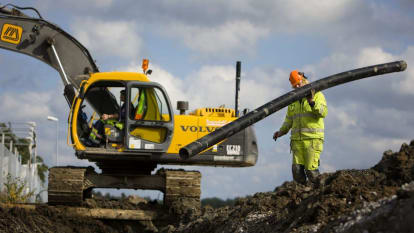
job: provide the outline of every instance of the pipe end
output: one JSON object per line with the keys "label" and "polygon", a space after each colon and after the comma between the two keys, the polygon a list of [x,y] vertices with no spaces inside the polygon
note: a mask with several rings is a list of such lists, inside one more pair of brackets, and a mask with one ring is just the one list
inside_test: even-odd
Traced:
{"label": "pipe end", "polygon": [[406,70],[407,66],[407,63],[403,60],[401,61],[400,62],[400,70],[402,71]]}
{"label": "pipe end", "polygon": [[179,154],[181,158],[181,159],[186,160],[190,158],[190,153],[188,149],[184,147],[179,150]]}

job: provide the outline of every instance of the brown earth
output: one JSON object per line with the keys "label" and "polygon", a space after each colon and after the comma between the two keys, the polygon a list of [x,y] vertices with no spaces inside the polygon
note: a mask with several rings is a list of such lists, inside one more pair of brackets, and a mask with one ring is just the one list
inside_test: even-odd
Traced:
{"label": "brown earth", "polygon": [[203,208],[201,216],[175,216],[159,204],[133,201],[126,199],[121,201],[97,199],[87,201],[84,206],[91,207],[133,209],[155,210],[160,216],[164,216],[163,220],[142,222],[124,221],[107,221],[85,218],[67,217],[56,208],[46,206],[30,212],[23,209],[0,209],[0,232],[177,232],[311,232],[359,232],[363,233],[374,232],[414,232],[414,139],[409,145],[403,144],[398,152],[385,151],[381,161],[371,169],[359,170],[343,170],[332,173],[322,174],[314,185],[300,185],[293,182],[286,182],[272,192],[258,193],[237,200],[234,206],[215,209],[207,207]]}

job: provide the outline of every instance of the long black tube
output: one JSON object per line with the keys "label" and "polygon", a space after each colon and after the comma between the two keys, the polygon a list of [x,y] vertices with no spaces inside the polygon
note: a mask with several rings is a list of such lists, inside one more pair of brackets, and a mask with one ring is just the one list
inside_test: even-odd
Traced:
{"label": "long black tube", "polygon": [[215,144],[229,137],[255,123],[263,119],[273,113],[289,105],[290,104],[307,96],[314,90],[315,92],[320,91],[339,85],[349,82],[369,77],[395,72],[403,71],[406,69],[407,65],[405,61],[397,61],[394,62],[376,65],[352,70],[336,74],[316,81],[302,87],[289,92],[267,103],[232,122],[227,124],[211,133],[181,148],[179,152],[182,159],[187,159],[192,157]]}

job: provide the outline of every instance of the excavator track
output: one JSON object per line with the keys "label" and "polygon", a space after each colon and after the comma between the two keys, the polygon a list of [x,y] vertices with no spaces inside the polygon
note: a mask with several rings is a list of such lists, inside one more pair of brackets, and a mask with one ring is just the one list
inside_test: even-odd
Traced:
{"label": "excavator track", "polygon": [[154,175],[139,175],[129,176],[119,175],[97,174],[92,167],[54,167],[49,170],[48,204],[55,205],[81,206],[85,198],[91,198],[91,193],[93,188],[99,188],[112,187],[141,189],[158,190],[164,193],[164,204],[169,210],[172,213],[180,215],[199,215],[201,207],[200,199],[201,191],[200,187],[201,179],[201,173],[197,171],[191,171],[167,169],[159,169]]}
{"label": "excavator track", "polygon": [[201,190],[200,186],[201,180],[201,173],[198,171],[174,170],[170,169],[166,170],[164,169],[160,169],[156,173],[164,177],[166,182],[165,186],[164,197],[164,203],[170,210],[176,214],[185,214],[198,215],[200,214],[201,204],[200,200]]}
{"label": "excavator track", "polygon": [[60,204],[65,205],[80,205],[84,198],[84,193],[85,173],[88,168],[82,167],[54,167],[49,170],[48,198],[48,203],[54,205]]}

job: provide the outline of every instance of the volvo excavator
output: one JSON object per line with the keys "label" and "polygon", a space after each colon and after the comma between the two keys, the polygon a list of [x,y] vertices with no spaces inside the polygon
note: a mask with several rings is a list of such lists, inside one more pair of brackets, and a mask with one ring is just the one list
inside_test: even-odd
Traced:
{"label": "volvo excavator", "polygon": [[[182,114],[174,115],[167,93],[161,85],[148,79],[147,61],[143,63],[143,73],[114,72],[100,73],[89,52],[74,38],[57,26],[44,20],[35,9],[29,7],[37,13],[39,17],[28,17],[15,8],[9,9],[0,5],[0,24],[1,30],[0,47],[32,56],[50,65],[58,71],[65,86],[64,95],[70,107],[69,122],[69,132],[76,157],[94,162],[103,171],[99,175],[92,168],[64,167],[51,168],[49,175],[49,204],[78,204],[91,195],[92,188],[116,188],[161,190],[164,194],[164,203],[171,207],[190,202],[196,208],[200,208],[200,173],[196,171],[170,170],[161,169],[152,173],[158,164],[221,166],[243,167],[255,165],[258,157],[257,141],[252,125],[294,102],[314,93],[352,81],[394,72],[404,71],[407,66],[406,61],[399,61],[365,67],[340,73],[323,78],[291,91],[239,117],[238,110],[222,108],[206,108],[198,109],[189,114],[183,114],[188,108],[188,102],[178,102],[178,108]],[[90,143],[90,135],[94,128],[91,122],[95,113],[99,116],[120,114],[121,108],[125,108],[124,118],[112,124],[104,124],[102,141],[98,143]],[[129,103],[121,106],[116,95],[117,91],[126,93],[122,100]],[[236,69],[236,107],[240,74],[240,69]]]}
{"label": "volvo excavator", "polygon": [[[0,28],[1,32],[0,47],[9,50],[31,56],[44,62],[58,71],[64,86],[64,96],[69,106],[68,126],[70,141],[77,157],[94,163],[102,171],[98,173],[91,167],[54,167],[49,170],[48,191],[48,204],[79,205],[86,198],[90,197],[92,189],[99,188],[138,189],[157,190],[164,192],[164,203],[169,206],[176,206],[183,202],[192,202],[197,209],[200,205],[200,184],[201,174],[197,171],[192,171],[161,169],[153,173],[157,165],[194,165],[239,167],[254,166],[258,157],[258,150],[254,129],[250,127],[225,140],[218,143],[203,151],[201,156],[191,159],[182,159],[179,155],[179,148],[236,119],[237,115],[235,109],[223,108],[201,108],[187,114],[188,102],[180,101],[176,103],[180,114],[175,114],[167,93],[161,84],[150,81],[149,76],[152,71],[148,69],[148,60],[143,61],[143,72],[100,72],[88,50],[76,39],[56,25],[43,19],[37,10],[29,7],[22,8],[9,4],[0,7]],[[99,119],[104,115],[126,115],[110,121]],[[94,127],[99,120],[102,124],[101,133],[93,134],[99,130]],[[22,10],[31,10],[35,16],[29,16]],[[129,104],[121,104],[121,100]]]}

